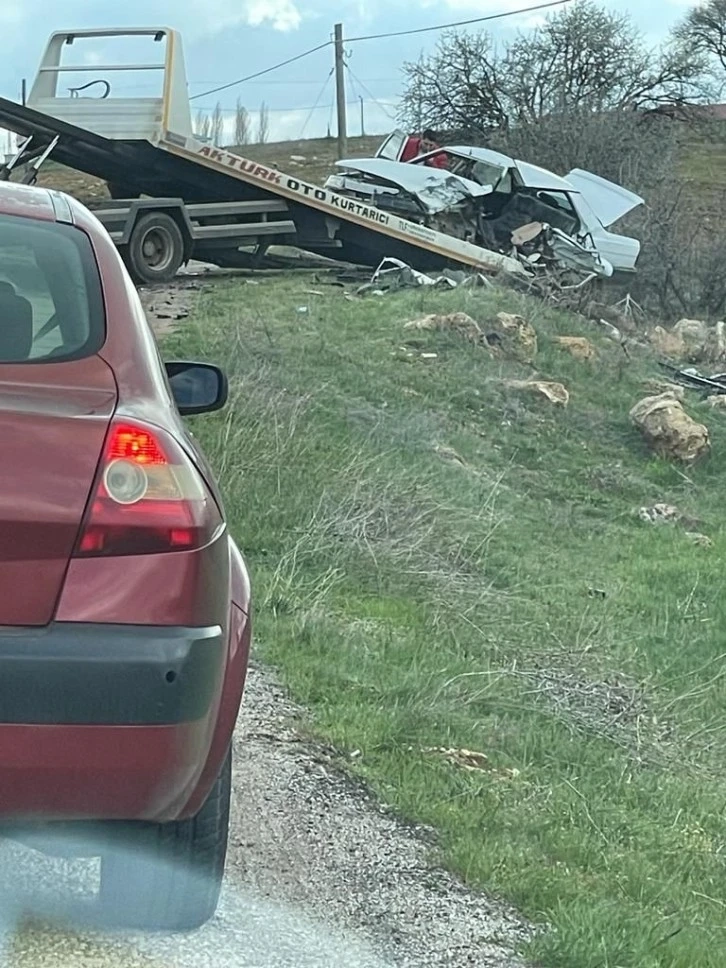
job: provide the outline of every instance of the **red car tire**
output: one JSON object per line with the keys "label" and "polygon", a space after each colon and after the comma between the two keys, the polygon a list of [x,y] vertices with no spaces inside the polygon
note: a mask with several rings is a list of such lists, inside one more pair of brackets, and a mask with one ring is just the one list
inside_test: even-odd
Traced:
{"label": "red car tire", "polygon": [[145,931],[190,931],[200,927],[214,915],[219,901],[227,850],[231,787],[231,748],[209,796],[199,812],[191,819],[161,824],[142,823],[131,825],[119,848],[110,849],[102,859],[100,896],[105,920],[110,920],[115,926]]}

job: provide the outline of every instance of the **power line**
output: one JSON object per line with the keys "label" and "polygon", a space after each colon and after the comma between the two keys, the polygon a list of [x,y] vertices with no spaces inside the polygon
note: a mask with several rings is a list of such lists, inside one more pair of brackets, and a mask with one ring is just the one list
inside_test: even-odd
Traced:
{"label": "power line", "polygon": [[519,9],[465,20],[425,27],[348,38],[344,41],[347,44],[377,39],[381,39],[412,35],[466,26],[505,18],[561,6],[573,0],[549,0],[549,2],[542,3]]}
{"label": "power line", "polygon": [[189,100],[194,100],[214,94],[265,75],[300,60],[328,47],[332,46],[332,41],[328,40],[327,42],[323,43],[265,69],[242,78],[219,86],[199,94],[193,95]]}
{"label": "power line", "polygon": [[[266,85],[270,84],[281,85],[293,85],[297,86],[304,85],[313,85],[317,84],[317,80],[293,78],[282,80],[268,80],[258,83]],[[365,79],[367,83],[387,83],[389,84],[398,82],[401,78],[397,77],[377,77],[375,78],[369,78]]]}
{"label": "power line", "polygon": [[355,83],[358,86],[367,94],[371,101],[378,105],[378,106],[388,118],[394,121],[396,120],[395,116],[391,114],[383,104],[375,97],[361,80],[357,77],[348,63],[347,61],[345,65],[348,72]]}
{"label": "power line", "polygon": [[[280,107],[268,107],[269,114],[301,112],[326,108],[327,104],[320,104],[320,99],[314,104],[292,105]],[[384,111],[387,104],[390,109],[398,102],[398,98],[394,97],[388,98],[375,98],[371,96],[363,100],[365,104],[377,104]],[[217,110],[217,105],[210,104],[199,105],[196,111],[211,113]],[[233,116],[237,114],[237,108],[219,108],[223,115]],[[348,107],[356,107],[359,103],[357,97],[346,101]],[[254,116],[257,112],[257,108],[248,112]]]}
{"label": "power line", "polygon": [[[131,92],[144,91],[152,91],[160,95],[159,84],[125,84],[113,87],[115,92],[124,95]],[[274,84],[284,86],[318,85],[318,80],[302,79],[280,81],[271,81],[261,82],[265,84]],[[369,84],[391,84],[398,83],[400,78],[369,78],[364,81]],[[216,105],[197,105],[198,109],[209,111],[215,110]],[[237,108],[222,108],[222,112],[235,112]],[[194,100],[203,95],[191,96],[189,101]],[[203,82],[189,82],[190,85],[194,84],[198,85]],[[294,109],[282,108],[276,110],[290,110]],[[307,110],[306,106],[300,110]]]}
{"label": "power line", "polygon": [[[361,42],[370,40],[391,38],[449,29],[502,19],[561,6],[573,0],[549,0],[549,1],[505,12],[464,20],[431,26],[377,34],[366,35],[345,39],[346,44]],[[253,80],[273,72],[329,47],[333,46],[333,41],[329,40],[299,54],[245,77],[223,84],[204,92],[192,96],[189,100],[194,100],[214,94]]]}
{"label": "power line", "polygon": [[302,127],[300,138],[299,140],[302,140],[308,124],[314,112],[317,108],[327,88],[331,78],[334,72],[334,68],[331,68],[322,86],[314,105],[310,109]]}

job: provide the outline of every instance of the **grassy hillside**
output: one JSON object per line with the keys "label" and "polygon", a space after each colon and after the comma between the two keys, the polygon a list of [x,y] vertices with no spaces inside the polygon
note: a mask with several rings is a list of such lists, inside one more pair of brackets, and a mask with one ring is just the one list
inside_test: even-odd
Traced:
{"label": "grassy hillside", "polygon": [[713,214],[723,211],[723,205],[726,200],[726,121],[717,121],[705,124],[700,132],[695,132],[682,150],[680,164],[680,176],[688,181],[695,205],[707,215],[711,209]]}
{"label": "grassy hillside", "polygon": [[[560,968],[721,968],[726,961],[724,634],[723,556],[726,548],[722,478],[726,472],[726,416],[688,404],[712,429],[713,458],[688,472],[651,457],[627,416],[657,370],[649,357],[628,359],[584,322],[507,291],[397,294],[349,301],[339,289],[301,275],[222,283],[203,296],[193,320],[165,343],[165,354],[224,361],[231,378],[232,402],[226,414],[197,420],[196,428],[224,481],[232,528],[250,563],[256,600],[257,651],[280,668],[289,689],[311,709],[311,728],[394,809],[439,830],[442,859],[472,884],[510,899],[543,930],[527,951],[538,964]],[[563,382],[571,393],[569,407],[559,408],[505,384],[532,375],[532,367],[499,360],[457,334],[405,330],[404,323],[426,312],[464,310],[485,324],[498,310],[524,313],[538,332],[537,373]],[[686,525],[655,527],[638,520],[638,507],[668,501],[685,513]],[[596,361],[578,362],[553,341],[556,335],[586,335],[597,345]],[[710,535],[711,547],[692,542],[688,529]]]}
{"label": "grassy hillside", "polygon": [[[333,172],[338,155],[336,139],[312,139],[300,141],[284,142],[262,145],[250,145],[232,149],[243,155],[269,165],[274,165],[281,169],[292,173],[299,172],[304,178],[315,183],[322,183]],[[348,138],[347,157],[369,157],[375,153],[385,136],[378,135],[364,138]],[[292,156],[303,160],[292,160]]]}

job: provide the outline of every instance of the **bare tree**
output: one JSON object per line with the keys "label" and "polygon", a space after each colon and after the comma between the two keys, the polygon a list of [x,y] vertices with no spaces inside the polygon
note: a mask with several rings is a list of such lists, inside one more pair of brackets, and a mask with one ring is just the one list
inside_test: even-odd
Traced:
{"label": "bare tree", "polygon": [[265,101],[263,101],[260,108],[258,124],[258,143],[264,144],[268,141],[269,135],[269,109]]}
{"label": "bare tree", "polygon": [[693,50],[717,60],[723,69],[726,70],[726,0],[709,0],[692,8],[675,30],[675,35]]}
{"label": "bare tree", "polygon": [[577,0],[571,6],[549,16],[543,24],[497,49],[489,34],[451,32],[443,36],[434,54],[403,66],[407,81],[403,102],[403,119],[410,124],[423,124],[475,134],[539,121],[547,116],[575,111],[591,112],[641,108],[657,104],[706,99],[704,76],[705,59],[676,39],[659,48],[647,47],[628,16],[609,11],[593,0]]}
{"label": "bare tree", "polygon": [[422,56],[416,63],[405,63],[403,70],[408,82],[402,98],[402,117],[414,131],[432,125],[448,129],[483,133],[493,128],[507,128],[509,119],[507,97],[502,80],[502,64],[488,34],[482,32],[470,35],[450,32],[443,35],[434,54],[428,57]]}
{"label": "bare tree", "polygon": [[209,115],[203,110],[199,109],[196,115],[194,123],[194,133],[206,141],[210,136],[210,130],[211,124]]}
{"label": "bare tree", "polygon": [[219,102],[217,102],[211,116],[210,123],[210,134],[212,142],[218,145],[222,142],[224,135],[224,116],[223,111]]}
{"label": "bare tree", "polygon": [[238,98],[235,111],[235,133],[234,137],[236,146],[246,145],[250,142],[251,128],[250,117],[246,108]]}

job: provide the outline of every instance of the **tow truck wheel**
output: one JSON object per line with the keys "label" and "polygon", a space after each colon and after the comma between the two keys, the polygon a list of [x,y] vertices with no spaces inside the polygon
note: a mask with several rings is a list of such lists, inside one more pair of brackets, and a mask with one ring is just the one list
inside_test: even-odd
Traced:
{"label": "tow truck wheel", "polygon": [[135,282],[148,284],[169,282],[174,278],[184,259],[184,241],[182,233],[176,221],[167,214],[160,212],[151,212],[140,217],[132,230],[126,253],[126,263]]}
{"label": "tow truck wheel", "polygon": [[197,815],[187,820],[163,824],[141,823],[129,826],[128,835],[102,857],[100,894],[104,923],[110,921],[115,927],[145,931],[190,931],[202,926],[215,914],[220,894],[227,850],[231,783],[231,749],[209,796]]}

